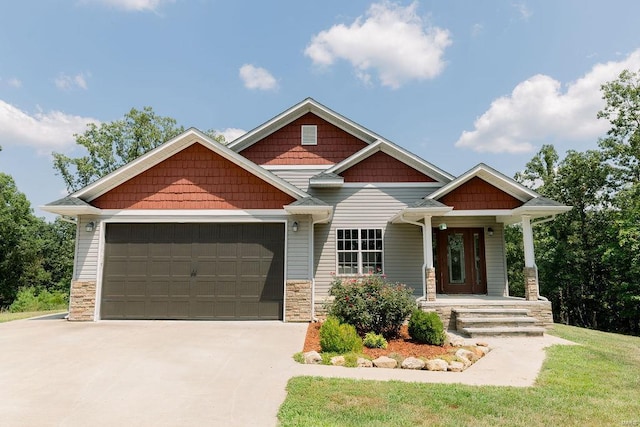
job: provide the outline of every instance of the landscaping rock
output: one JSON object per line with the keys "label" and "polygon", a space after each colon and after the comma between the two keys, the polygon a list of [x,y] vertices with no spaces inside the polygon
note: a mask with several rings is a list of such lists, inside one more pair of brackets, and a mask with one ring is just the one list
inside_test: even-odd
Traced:
{"label": "landscaping rock", "polygon": [[382,368],[396,368],[398,364],[396,360],[386,356],[381,356],[373,360],[372,362],[375,367]]}
{"label": "landscaping rock", "polygon": [[365,358],[361,358],[361,357],[357,359],[357,363],[356,361],[358,367],[362,367],[369,368],[373,367],[373,364],[371,360]]}
{"label": "landscaping rock", "polygon": [[[455,354],[456,356],[462,360],[466,367],[467,367],[476,362],[480,357],[478,356],[472,351],[465,349],[459,349]],[[469,363],[465,362],[468,361]]]}
{"label": "landscaping rock", "polygon": [[[485,347],[472,347],[471,350],[473,352],[477,359],[479,359],[483,357],[486,353],[484,352],[489,348]],[[477,360],[471,360],[474,362]]]}
{"label": "landscaping rock", "polygon": [[344,356],[335,356],[330,359],[330,363],[335,366],[344,366],[345,364],[345,360]]}
{"label": "landscaping rock", "polygon": [[414,357],[408,357],[402,362],[401,367],[401,368],[406,369],[413,369],[420,370],[424,368],[426,363],[422,360]]}
{"label": "landscaping rock", "polygon": [[314,351],[310,351],[303,354],[305,364],[317,364],[321,363],[322,359],[322,358],[318,352]]}
{"label": "landscaping rock", "polygon": [[486,342],[482,341],[478,341],[477,343],[476,341],[476,346],[485,347],[489,347],[489,344]]}
{"label": "landscaping rock", "polygon": [[448,363],[444,360],[440,359],[431,359],[433,360],[428,360],[425,365],[426,369],[430,371],[447,371],[448,367]]}
{"label": "landscaping rock", "polygon": [[448,345],[456,347],[460,347],[464,346],[464,339],[461,337],[457,335],[447,332],[446,335],[445,345]]}
{"label": "landscaping rock", "polygon": [[461,362],[453,361],[448,364],[448,371],[455,372],[461,372],[465,369],[465,365]]}
{"label": "landscaping rock", "polygon": [[489,353],[491,349],[488,347],[483,346],[481,347],[477,347],[478,350],[482,351],[483,355],[485,355]]}

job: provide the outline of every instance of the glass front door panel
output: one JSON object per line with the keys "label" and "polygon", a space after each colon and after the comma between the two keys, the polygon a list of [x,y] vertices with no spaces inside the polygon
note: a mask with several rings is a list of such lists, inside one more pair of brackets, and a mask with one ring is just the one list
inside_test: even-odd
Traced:
{"label": "glass front door panel", "polygon": [[448,235],[448,264],[449,282],[453,284],[464,284],[466,279],[465,271],[465,267],[464,234],[460,233],[452,233]]}

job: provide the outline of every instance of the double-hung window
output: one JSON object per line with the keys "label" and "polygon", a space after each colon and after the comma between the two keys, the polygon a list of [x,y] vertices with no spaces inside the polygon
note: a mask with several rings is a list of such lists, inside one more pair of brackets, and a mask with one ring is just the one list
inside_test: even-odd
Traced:
{"label": "double-hung window", "polygon": [[383,248],[382,229],[347,228],[349,229],[337,229],[337,275],[355,275],[383,273]]}

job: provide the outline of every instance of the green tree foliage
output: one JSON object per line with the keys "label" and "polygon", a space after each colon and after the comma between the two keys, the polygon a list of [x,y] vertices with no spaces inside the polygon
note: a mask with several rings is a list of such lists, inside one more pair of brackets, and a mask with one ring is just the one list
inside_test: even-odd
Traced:
{"label": "green tree foliage", "polygon": [[[69,192],[75,191],[108,174],[174,137],[184,131],[184,127],[178,125],[175,119],[158,115],[154,112],[152,108],[147,106],[140,110],[133,108],[121,119],[98,125],[92,123],[88,125],[88,129],[81,135],[75,135],[77,144],[85,149],[86,154],[79,157],[73,158],[61,153],[53,153],[54,161],[54,168],[63,179]],[[206,132],[210,136],[219,142],[224,143],[224,137],[211,130]]]}
{"label": "green tree foliage", "polygon": [[[557,321],[580,326],[640,335],[640,73],[625,71],[615,80],[602,86],[606,106],[597,116],[609,120],[611,127],[606,137],[599,141],[600,149],[583,152],[569,151],[561,161],[553,146],[545,145],[527,165],[524,171],[516,175],[516,179],[548,197],[573,207],[572,211],[559,216],[553,221],[534,227],[534,233],[541,292],[552,300]],[[513,293],[518,294],[522,281],[519,271],[522,265],[521,235],[516,226],[506,232],[510,281]]]}

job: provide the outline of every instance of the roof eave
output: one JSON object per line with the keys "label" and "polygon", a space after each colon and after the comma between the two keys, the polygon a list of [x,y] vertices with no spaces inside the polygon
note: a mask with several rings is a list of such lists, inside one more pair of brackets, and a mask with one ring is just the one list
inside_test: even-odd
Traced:
{"label": "roof eave", "polygon": [[93,206],[75,206],[53,205],[43,205],[38,207],[43,211],[59,215],[69,216],[86,215],[101,215],[102,210]]}

